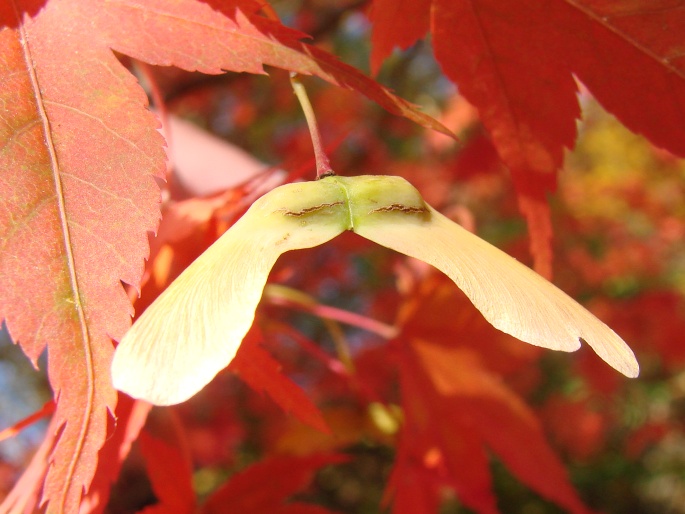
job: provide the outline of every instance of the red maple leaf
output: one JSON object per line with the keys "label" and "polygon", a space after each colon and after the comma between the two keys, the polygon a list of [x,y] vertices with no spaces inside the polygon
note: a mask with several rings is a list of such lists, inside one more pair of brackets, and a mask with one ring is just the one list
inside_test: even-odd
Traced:
{"label": "red maple leaf", "polygon": [[[407,512],[406,505],[412,503],[421,507],[413,512],[435,512],[434,506],[439,503],[440,485],[452,487],[465,505],[483,514],[498,513],[486,449],[491,449],[518,478],[543,496],[574,513],[587,513],[569,482],[562,464],[548,445],[539,422],[531,410],[494,374],[483,365],[475,352],[467,348],[451,347],[415,339],[399,348],[400,379],[406,420],[401,433],[396,465],[389,487],[395,498],[394,512]],[[404,490],[405,476],[412,469],[411,474],[421,477],[424,487],[420,497],[410,498],[412,489]]]}
{"label": "red maple leaf", "polygon": [[192,481],[192,464],[190,452],[184,430],[177,415],[173,409],[156,409],[151,412],[145,428],[141,433],[139,439],[141,452],[143,456],[153,490],[159,502],[141,511],[147,514],[190,514],[196,510],[196,499]]}
{"label": "red maple leaf", "polygon": [[529,221],[536,268],[545,275],[551,274],[551,228],[545,194],[555,189],[557,171],[562,165],[563,149],[573,147],[576,134],[576,120],[579,116],[577,77],[608,110],[630,129],[645,136],[657,145],[681,156],[685,154],[685,61],[680,44],[685,12],[678,3],[663,1],[604,2],[596,0],[528,0],[520,2],[501,0],[423,0],[415,2],[387,0],[374,0],[371,15],[373,26],[371,64],[375,71],[395,46],[406,48],[431,30],[436,58],[447,76],[457,84],[461,93],[478,108],[502,159],[511,170],[519,195],[519,205]]}
{"label": "red maple leaf", "polygon": [[254,327],[243,341],[235,357],[227,368],[234,372],[255,391],[267,393],[272,400],[285,411],[294,415],[302,422],[324,433],[329,433],[330,431],[322,415],[304,391],[288,378],[281,373],[281,365],[264,349],[259,344],[259,333]]}
{"label": "red maple leaf", "polygon": [[316,471],[323,466],[344,462],[346,457],[339,455],[318,454],[305,457],[274,457],[260,462],[231,477],[227,482],[211,495],[201,510],[201,514],[215,514],[233,512],[244,514],[260,514],[264,513],[285,514],[330,514],[330,511],[317,506],[298,502],[285,504],[286,500],[306,486],[312,479]]}

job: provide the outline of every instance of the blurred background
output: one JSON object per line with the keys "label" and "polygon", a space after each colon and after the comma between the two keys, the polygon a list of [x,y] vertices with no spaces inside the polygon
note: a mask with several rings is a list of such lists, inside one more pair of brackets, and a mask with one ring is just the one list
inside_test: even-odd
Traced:
{"label": "blurred background", "polygon": [[[628,342],[640,360],[641,376],[633,381],[620,376],[586,348],[574,354],[542,351],[506,337],[488,326],[450,281],[403,257],[348,233],[320,248],[284,255],[269,280],[288,289],[267,291],[251,336],[279,362],[282,370],[318,406],[332,434],[318,432],[281,408],[268,394],[251,389],[232,372],[224,372],[193,400],[173,408],[154,410],[150,422],[177,427],[190,459],[194,492],[206,499],[235,473],[266,458],[333,452],[349,459],[322,467],[295,498],[338,512],[361,514],[394,511],[384,494],[400,452],[411,453],[402,428],[414,391],[418,402],[428,402],[406,379],[401,346],[409,340],[456,346],[479,360],[512,410],[523,404],[564,466],[579,497],[590,510],[611,513],[685,513],[685,315],[683,299],[685,292],[685,163],[627,130],[581,88],[579,98],[583,111],[576,147],[567,152],[557,192],[550,196],[554,230],[554,282],[594,312]],[[169,211],[162,224],[137,310],[143,307],[242,213],[256,195],[279,182],[315,176],[311,140],[285,71],[271,69],[268,76],[233,74],[207,76],[125,61],[148,90],[155,109],[167,118],[171,172],[165,191]],[[305,79],[335,171],[340,175],[383,174],[404,176],[419,189],[428,203],[530,266],[526,224],[517,208],[513,185],[474,109],[441,73],[427,39],[387,60],[377,79],[445,124],[459,136],[459,143],[391,115],[354,92],[334,88],[316,79]],[[368,74],[369,70],[369,25],[365,2],[338,0],[285,0],[271,2],[285,24],[313,35],[314,41]],[[41,408],[51,395],[42,365],[36,371],[2,331],[0,335],[0,428],[8,427]],[[485,445],[498,507],[504,513],[544,514],[568,511],[525,482],[526,471],[514,470],[493,438]],[[113,513],[134,512],[157,501],[144,454],[136,443],[114,490],[108,510]],[[0,443],[0,496],[7,493],[41,441],[47,423],[43,419]],[[468,513],[459,490],[440,477],[441,456],[432,464],[424,459],[418,467],[431,474],[440,513]],[[323,321],[316,308],[322,304],[366,319],[352,324]],[[506,436],[507,424],[500,425],[502,446],[526,449],[526,431]],[[369,320],[402,330],[396,338],[368,329]],[[450,437],[469,439],[457,425]],[[440,403],[455,410],[471,403]]]}

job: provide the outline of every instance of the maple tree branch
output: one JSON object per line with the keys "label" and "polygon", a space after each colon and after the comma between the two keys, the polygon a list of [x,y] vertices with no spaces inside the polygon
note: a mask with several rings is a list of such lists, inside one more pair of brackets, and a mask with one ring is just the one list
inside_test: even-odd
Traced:
{"label": "maple tree branch", "polygon": [[329,159],[323,146],[321,137],[313,108],[303,85],[298,78],[297,73],[290,72],[290,81],[295,94],[303,110],[308,126],[313,145],[316,162],[317,173],[316,176],[317,180],[321,178],[335,174],[331,167]]}

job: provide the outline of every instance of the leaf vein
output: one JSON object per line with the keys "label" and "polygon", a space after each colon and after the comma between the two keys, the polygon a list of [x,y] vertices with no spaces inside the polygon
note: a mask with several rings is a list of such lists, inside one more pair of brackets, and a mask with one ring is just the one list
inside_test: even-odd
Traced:
{"label": "leaf vein", "polygon": [[572,7],[578,10],[591,19],[634,47],[637,50],[666,68],[681,78],[685,80],[685,70],[681,70],[671,63],[669,58],[661,57],[652,50],[610,22],[615,17],[606,16],[602,16],[590,8],[583,5],[577,0],[564,0]]}
{"label": "leaf vein", "polygon": [[121,202],[128,204],[132,210],[133,210],[142,217],[144,215],[142,211],[131,198],[124,197],[113,192],[113,191],[102,188],[92,182],[87,180],[72,173],[64,172],[61,174],[92,188],[97,192],[115,199]]}
{"label": "leaf vein", "polygon": [[0,154],[4,153],[8,146],[17,139],[17,137],[24,133],[34,126],[39,123],[39,119],[36,118],[26,123],[19,127],[15,128],[10,136],[6,138],[2,145],[0,145]]}
{"label": "leaf vein", "polygon": [[107,125],[101,118],[64,103],[45,99],[44,103],[47,104],[52,105],[66,109],[97,122],[106,130],[117,138],[126,143],[139,152],[147,160],[152,163],[156,164],[149,155],[138,146],[135,142],[130,140]]}

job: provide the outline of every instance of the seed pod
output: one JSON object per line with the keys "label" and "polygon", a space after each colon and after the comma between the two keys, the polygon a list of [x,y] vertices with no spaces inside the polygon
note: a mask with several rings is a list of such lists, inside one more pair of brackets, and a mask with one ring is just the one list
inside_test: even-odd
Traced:
{"label": "seed pod", "polygon": [[114,386],[132,396],[159,405],[177,404],[194,395],[231,361],[251,325],[269,273],[279,256],[286,251],[320,245],[348,229],[372,241],[433,265],[451,278],[493,326],[525,342],[550,349],[572,351],[579,349],[581,337],[609,364],[628,377],[638,376],[638,364],[630,348],[611,329],[562,291],[513,258],[467,231],[426,204],[417,190],[401,177],[377,176],[338,177],[330,176],[315,182],[290,184],[274,189],[255,202],[245,215],[179,276],[136,321],[116,349],[112,369]]}

